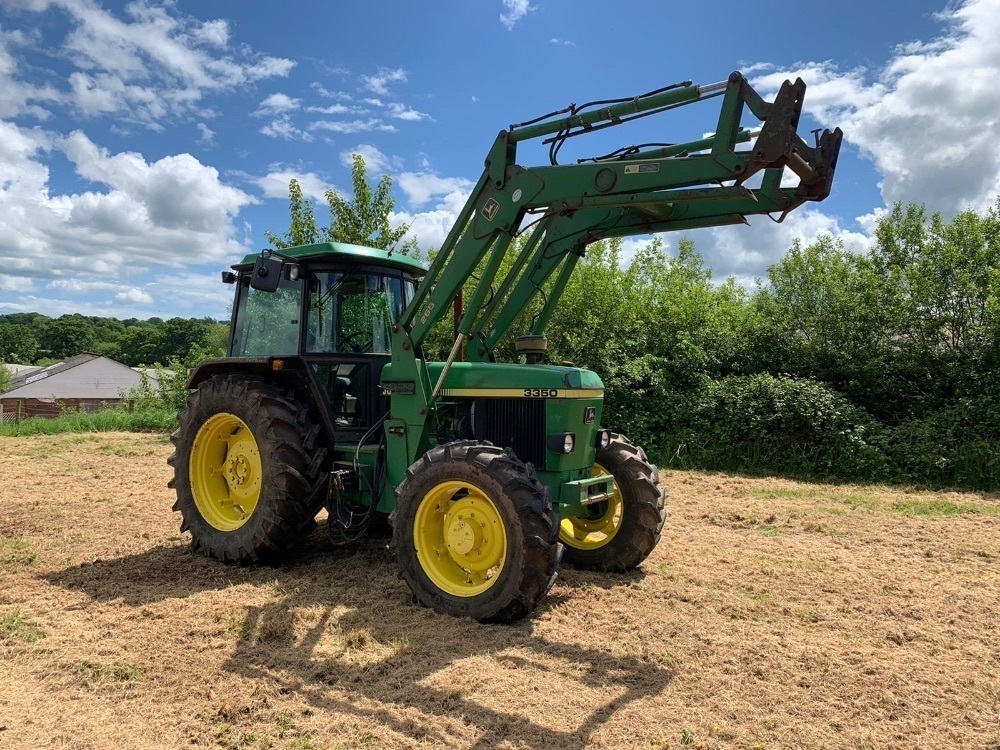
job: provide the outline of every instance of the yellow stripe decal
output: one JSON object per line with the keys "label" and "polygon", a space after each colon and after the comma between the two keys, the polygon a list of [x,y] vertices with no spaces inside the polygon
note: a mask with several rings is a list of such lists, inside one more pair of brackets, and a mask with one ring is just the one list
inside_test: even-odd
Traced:
{"label": "yellow stripe decal", "polygon": [[604,389],[588,389],[522,388],[443,388],[440,394],[445,397],[474,397],[507,398],[572,399],[583,399],[604,398]]}

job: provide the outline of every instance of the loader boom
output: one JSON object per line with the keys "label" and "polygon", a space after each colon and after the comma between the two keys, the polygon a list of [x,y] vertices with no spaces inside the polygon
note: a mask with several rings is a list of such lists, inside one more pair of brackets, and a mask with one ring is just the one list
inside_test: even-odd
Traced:
{"label": "loader boom", "polygon": [[[823,131],[811,146],[796,134],[806,87],[802,79],[783,83],[772,102],[765,101],[737,71],[727,81],[705,86],[684,82],[636,97],[576,106],[501,131],[487,156],[483,172],[393,335],[393,378],[417,382],[413,394],[393,394],[393,415],[413,425],[424,422],[431,411],[448,368],[464,346],[471,361],[491,361],[496,344],[510,330],[533,296],[555,277],[529,333],[541,335],[586,245],[607,238],[744,223],[751,214],[778,214],[777,222],[806,201],[821,201],[829,195],[842,137],[841,129]],[[628,147],[574,164],[558,165],[557,154],[565,140],[718,96],[722,101],[715,134],[697,140],[654,148]],[[457,337],[444,371],[433,384],[417,353],[433,327],[451,307],[454,298],[482,263],[482,268],[457,327]],[[516,163],[518,143],[541,138],[550,146],[550,165],[527,168]],[[532,234],[504,278],[496,276],[526,215],[533,215]],[[746,110],[761,123],[758,131],[740,127]],[[796,187],[781,186],[786,167],[799,178]],[[763,172],[759,187],[747,187],[747,181]],[[750,142],[746,151],[736,147]]]}

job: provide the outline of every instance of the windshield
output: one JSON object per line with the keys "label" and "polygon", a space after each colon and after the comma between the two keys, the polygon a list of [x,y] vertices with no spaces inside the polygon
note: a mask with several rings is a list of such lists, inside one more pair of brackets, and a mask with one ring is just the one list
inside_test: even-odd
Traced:
{"label": "windshield", "polygon": [[398,275],[385,275],[376,273],[331,271],[314,273],[310,281],[306,349],[306,353],[373,353],[386,354],[390,353],[391,327],[398,319],[413,293],[413,282]]}

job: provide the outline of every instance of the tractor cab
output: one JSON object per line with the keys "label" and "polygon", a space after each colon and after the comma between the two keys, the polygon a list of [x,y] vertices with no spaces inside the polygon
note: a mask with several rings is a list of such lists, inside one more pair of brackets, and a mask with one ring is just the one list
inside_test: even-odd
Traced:
{"label": "tractor cab", "polygon": [[306,377],[324,397],[330,427],[347,436],[366,431],[388,411],[388,398],[377,389],[382,367],[390,361],[391,327],[400,319],[426,269],[413,258],[376,249],[339,243],[324,243],[293,248],[272,254],[249,255],[223,278],[237,284],[228,356],[248,358],[270,357],[296,358]]}

